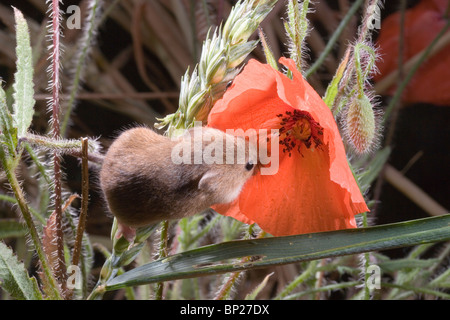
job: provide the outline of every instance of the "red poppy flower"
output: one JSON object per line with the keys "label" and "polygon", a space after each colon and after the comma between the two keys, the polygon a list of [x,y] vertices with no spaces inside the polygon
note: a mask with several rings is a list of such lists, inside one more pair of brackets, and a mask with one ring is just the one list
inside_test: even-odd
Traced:
{"label": "red poppy flower", "polygon": [[289,68],[293,74],[292,80],[268,65],[251,60],[222,98],[214,106],[209,114],[208,125],[222,130],[233,129],[249,130],[279,129],[279,164],[278,173],[271,175],[256,174],[248,181],[237,200],[229,204],[213,207],[221,214],[231,216],[246,223],[256,222],[261,228],[272,235],[277,236],[352,228],[356,227],[354,215],[368,210],[362,195],[349,168],[342,140],[331,112],[324,102],[296,69],[293,60],[281,58],[280,62]]}
{"label": "red poppy flower", "polygon": [[[403,101],[407,103],[415,103],[419,102],[436,104],[437,105],[450,105],[450,45],[447,45],[438,52],[423,63],[409,83],[403,94]],[[404,44],[404,61],[408,60],[426,48],[443,28],[447,21],[444,17],[445,11],[448,5],[448,0],[423,0],[414,7],[405,12]],[[377,82],[398,68],[398,62],[400,23],[400,13],[398,12],[389,16],[382,22],[379,37],[377,41],[382,59],[376,64],[380,72],[374,78]],[[393,86],[387,93],[392,95],[397,87]]]}

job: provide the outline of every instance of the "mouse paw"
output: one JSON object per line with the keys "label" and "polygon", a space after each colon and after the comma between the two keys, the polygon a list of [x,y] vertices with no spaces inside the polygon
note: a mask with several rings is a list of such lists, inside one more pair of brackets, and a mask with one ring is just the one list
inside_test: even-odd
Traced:
{"label": "mouse paw", "polygon": [[131,243],[135,241],[134,240],[136,236],[136,231],[134,228],[126,226],[120,223],[118,225],[118,229],[116,235],[116,237],[117,239],[121,237],[122,236],[129,242]]}

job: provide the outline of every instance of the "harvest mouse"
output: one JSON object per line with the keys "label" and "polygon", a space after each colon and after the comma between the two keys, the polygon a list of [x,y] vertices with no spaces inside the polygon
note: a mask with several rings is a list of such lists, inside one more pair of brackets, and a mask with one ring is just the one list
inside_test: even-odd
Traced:
{"label": "harvest mouse", "polygon": [[146,127],[138,127],[125,131],[115,140],[106,153],[100,174],[100,185],[112,214],[116,217],[119,224],[119,235],[123,234],[127,239],[133,237],[135,228],[149,225],[164,220],[178,219],[200,213],[215,204],[232,202],[239,194],[245,183],[253,174],[257,160],[251,144],[243,138],[228,134],[217,129],[204,127],[195,127],[186,131],[183,135],[175,139],[161,135]]}

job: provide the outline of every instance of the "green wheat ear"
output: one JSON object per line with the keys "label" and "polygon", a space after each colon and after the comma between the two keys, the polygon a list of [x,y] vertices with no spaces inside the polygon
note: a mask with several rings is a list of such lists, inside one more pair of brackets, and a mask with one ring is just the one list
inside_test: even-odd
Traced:
{"label": "green wheat ear", "polygon": [[249,37],[255,32],[261,22],[272,9],[276,1],[272,0],[246,0],[239,2],[233,7],[227,20],[223,26],[216,29],[213,33],[209,33],[203,45],[201,57],[199,62],[190,75],[188,70],[182,78],[178,110],[162,119],[157,119],[161,122],[154,125],[159,128],[167,127],[166,135],[172,136],[178,129],[185,129],[191,127],[195,121],[205,122],[210,110],[215,102],[222,97],[229,82],[233,80],[240,70],[239,66],[256,46],[257,40],[248,41]]}

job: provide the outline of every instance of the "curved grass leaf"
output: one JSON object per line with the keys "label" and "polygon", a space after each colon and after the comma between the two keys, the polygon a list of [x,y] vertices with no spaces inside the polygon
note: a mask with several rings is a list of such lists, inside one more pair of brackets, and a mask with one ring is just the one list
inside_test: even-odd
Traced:
{"label": "curved grass leaf", "polygon": [[16,61],[17,70],[15,74],[14,91],[14,102],[13,106],[14,112],[13,116],[19,137],[25,135],[31,123],[34,112],[34,106],[35,102],[34,97],[33,71],[32,54],[29,31],[27,23],[21,12],[14,7],[14,13],[16,24],[16,38],[17,42],[16,49],[17,63]]}
{"label": "curved grass leaf", "polygon": [[363,173],[359,174],[358,179],[361,186],[365,189],[379,176],[381,171],[388,160],[391,153],[391,148],[388,146],[378,151],[371,161],[368,164],[366,168]]}
{"label": "curved grass leaf", "polygon": [[2,239],[12,237],[23,237],[27,234],[27,230],[25,226],[23,224],[16,220],[12,219],[0,219],[0,239]]}
{"label": "curved grass leaf", "polygon": [[42,300],[42,296],[40,292],[35,278],[30,278],[22,262],[19,262],[17,258],[13,253],[11,249],[1,242],[0,243],[0,286],[8,292],[13,298],[21,300]]}
{"label": "curved grass leaf", "polygon": [[[301,235],[250,240],[232,241],[203,247],[170,256],[133,269],[110,280],[106,283],[105,290],[114,290],[125,287],[177,279],[195,277],[284,264],[313,260],[378,250],[382,250],[433,242],[450,240],[450,215],[441,216],[373,227],[307,234]],[[251,256],[249,262],[239,262],[233,259],[240,259]]]}

